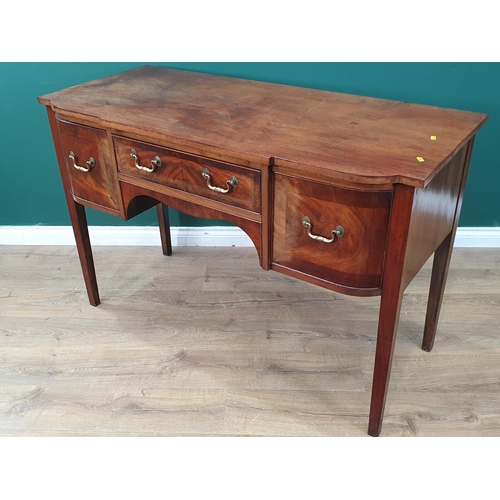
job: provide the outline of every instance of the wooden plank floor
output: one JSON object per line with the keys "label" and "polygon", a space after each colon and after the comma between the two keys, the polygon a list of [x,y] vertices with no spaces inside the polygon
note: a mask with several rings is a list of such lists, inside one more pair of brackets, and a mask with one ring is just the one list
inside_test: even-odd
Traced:
{"label": "wooden plank floor", "polygon": [[[88,304],[76,251],[73,247],[0,246],[0,436],[366,436],[378,315],[379,298],[358,298],[337,294],[260,268],[255,249],[215,248],[175,248],[173,256],[164,258],[159,247],[94,247],[94,253],[102,303],[97,309]],[[405,293],[382,436],[500,436],[500,249],[455,249],[434,350],[426,354],[420,348],[430,274],[429,261]]]}

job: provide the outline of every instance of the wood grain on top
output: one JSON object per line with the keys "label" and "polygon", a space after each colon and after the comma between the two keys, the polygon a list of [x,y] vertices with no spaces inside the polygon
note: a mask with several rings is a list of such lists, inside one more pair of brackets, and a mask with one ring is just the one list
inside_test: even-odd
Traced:
{"label": "wood grain on top", "polygon": [[144,66],[98,80],[43,96],[38,100],[58,111],[94,120],[100,125],[171,141],[173,146],[194,150],[216,158],[226,155],[260,165],[268,165],[273,157],[275,166],[285,166],[354,182],[377,184],[399,182],[423,188],[459,148],[468,141],[487,120],[487,115],[482,114],[331,92],[210,75],[153,66]]}

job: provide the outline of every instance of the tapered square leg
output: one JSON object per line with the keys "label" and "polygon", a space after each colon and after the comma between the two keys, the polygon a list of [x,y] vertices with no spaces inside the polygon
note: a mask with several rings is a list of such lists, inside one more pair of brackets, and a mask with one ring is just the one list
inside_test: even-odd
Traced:
{"label": "tapered square leg", "polygon": [[168,206],[163,204],[164,203],[160,203],[156,206],[157,210],[158,220],[163,254],[167,256],[171,255],[172,253],[171,235],[168,208]]}
{"label": "tapered square leg", "polygon": [[452,230],[436,250],[434,254],[433,264],[428,302],[422,347],[424,351],[430,352],[433,347],[445,287],[456,233],[457,228],[460,216],[467,176],[474,142],[474,137],[468,142],[462,173],[462,179],[461,183],[455,211],[455,216]]}
{"label": "tapered square leg", "polygon": [[447,278],[452,253],[454,237],[452,231],[445,239],[437,249],[434,255],[431,279],[423,339],[422,348],[424,351],[431,352],[436,334],[439,316]]}
{"label": "tapered square leg", "polygon": [[92,250],[88,231],[88,227],[85,210],[84,206],[74,201],[68,197],[68,206],[77,248],[89,300],[91,305],[96,306],[100,304],[100,300],[99,295],[94,264]]}
{"label": "tapered square leg", "polygon": [[94,306],[99,305],[100,301],[93,258],[85,210],[84,206],[76,202],[73,197],[66,163],[64,159],[54,110],[47,106],[47,113],[53,137],[66,199],[68,209],[76,242],[77,250],[79,257],[90,304]]}
{"label": "tapered square leg", "polygon": [[404,289],[403,282],[403,274],[408,233],[414,193],[412,188],[400,185],[394,190],[393,205],[390,221],[386,262],[382,278],[382,289],[373,379],[368,434],[372,436],[378,436],[381,430],[386,398],[390,375]]}
{"label": "tapered square leg", "polygon": [[402,299],[403,295],[402,290],[387,290],[387,293],[382,294],[379,318],[379,322],[372,389],[368,434],[372,436],[378,436],[381,430],[386,398],[389,382],[396,336],[398,328]]}

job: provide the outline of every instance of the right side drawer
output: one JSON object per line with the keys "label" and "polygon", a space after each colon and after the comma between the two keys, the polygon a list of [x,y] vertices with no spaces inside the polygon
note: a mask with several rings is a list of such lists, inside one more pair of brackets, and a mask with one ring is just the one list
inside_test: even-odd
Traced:
{"label": "right side drawer", "polygon": [[[274,182],[273,263],[279,265],[275,269],[285,272],[287,269],[328,282],[346,289],[368,290],[374,291],[380,288],[387,239],[390,209],[392,200],[392,191],[368,191],[349,189],[301,178],[275,173]],[[340,226],[344,232],[338,237],[331,233]]]}

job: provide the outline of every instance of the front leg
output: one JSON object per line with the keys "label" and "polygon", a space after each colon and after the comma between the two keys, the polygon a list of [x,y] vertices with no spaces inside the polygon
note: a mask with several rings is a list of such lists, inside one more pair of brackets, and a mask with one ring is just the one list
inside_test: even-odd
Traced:
{"label": "front leg", "polygon": [[100,304],[100,300],[99,295],[94,264],[91,245],[88,231],[88,227],[85,210],[84,206],[74,201],[71,196],[67,196],[68,207],[76,242],[77,249],[80,261],[85,283],[90,304],[96,306]]}
{"label": "front leg", "polygon": [[368,434],[375,437],[380,434],[390,374],[404,288],[403,280],[407,241],[412,210],[414,188],[403,185],[397,185],[394,191],[389,227],[384,269],[382,277],[382,289],[376,350],[369,421]]}
{"label": "front leg", "polygon": [[72,193],[70,180],[66,164],[64,157],[54,110],[49,107],[46,108],[52,133],[65,194],[68,209],[76,242],[77,250],[79,257],[89,300],[91,305],[96,306],[100,304],[100,301],[91,246],[88,230],[85,207],[74,200]]}
{"label": "front leg", "polygon": [[386,398],[389,382],[395,343],[398,326],[403,293],[401,287],[396,287],[392,289],[387,289],[382,293],[379,317],[379,321],[374,370],[371,401],[368,434],[375,437],[379,435],[381,430]]}

